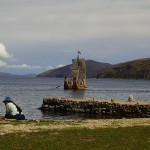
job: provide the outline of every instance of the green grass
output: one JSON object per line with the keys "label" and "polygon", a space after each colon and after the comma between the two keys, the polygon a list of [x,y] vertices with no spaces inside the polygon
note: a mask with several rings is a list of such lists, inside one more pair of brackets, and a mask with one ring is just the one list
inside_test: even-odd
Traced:
{"label": "green grass", "polygon": [[11,150],[9,149],[18,150],[27,150],[31,149],[40,150],[150,150],[150,127],[148,126],[144,126],[142,127],[137,127],[115,128],[111,128],[89,129],[75,129],[51,130],[41,131],[37,132],[27,133],[26,132],[1,135],[0,138],[0,150]]}

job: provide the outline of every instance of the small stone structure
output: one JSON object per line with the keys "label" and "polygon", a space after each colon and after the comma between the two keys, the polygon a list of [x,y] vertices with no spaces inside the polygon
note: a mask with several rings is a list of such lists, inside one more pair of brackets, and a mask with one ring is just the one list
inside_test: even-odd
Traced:
{"label": "small stone structure", "polygon": [[70,99],[64,98],[44,98],[43,101],[43,103],[40,109],[43,111],[48,111],[63,112],[82,113],[94,114],[98,114],[102,116],[105,115],[103,116],[117,117],[121,117],[119,118],[126,117],[132,117],[130,118],[136,117],[134,118],[139,117],[143,118],[145,117],[149,118],[150,116],[150,103],[141,103],[137,102],[133,104],[134,103],[127,102],[123,103],[115,102],[115,100],[106,101],[102,101],[94,100],[91,98],[91,100],[87,100],[77,99],[76,100],[69,98]]}

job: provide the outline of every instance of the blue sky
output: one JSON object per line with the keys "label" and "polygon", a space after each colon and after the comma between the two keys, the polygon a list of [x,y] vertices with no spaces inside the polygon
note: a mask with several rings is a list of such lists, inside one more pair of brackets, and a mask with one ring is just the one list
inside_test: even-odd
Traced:
{"label": "blue sky", "polygon": [[70,64],[73,57],[76,57],[78,49],[82,52],[81,56],[87,59],[114,64],[141,58],[146,58],[150,57],[150,0],[73,0],[0,0],[0,72],[5,72],[17,74],[40,73],[51,69]]}

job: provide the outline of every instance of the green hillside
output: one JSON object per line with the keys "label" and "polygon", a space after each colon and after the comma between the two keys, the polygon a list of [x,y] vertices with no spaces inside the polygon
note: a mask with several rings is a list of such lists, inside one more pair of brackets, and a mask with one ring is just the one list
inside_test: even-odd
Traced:
{"label": "green hillside", "polygon": [[146,58],[144,59],[140,59],[127,62],[119,64],[114,65],[106,71],[98,73],[97,78],[112,78],[129,79],[150,79],[150,58]]}

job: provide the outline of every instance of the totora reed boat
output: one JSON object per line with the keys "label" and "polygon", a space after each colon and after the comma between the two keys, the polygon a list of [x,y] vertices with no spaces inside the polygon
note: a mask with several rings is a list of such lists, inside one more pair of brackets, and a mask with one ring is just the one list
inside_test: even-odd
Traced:
{"label": "totora reed boat", "polygon": [[71,78],[68,78],[65,74],[64,81],[64,90],[70,89],[77,90],[84,90],[86,87],[86,68],[85,59],[83,58],[79,58],[79,56],[81,53],[79,50],[78,53],[77,58],[73,59],[72,60],[72,66],[70,68],[71,74]]}

